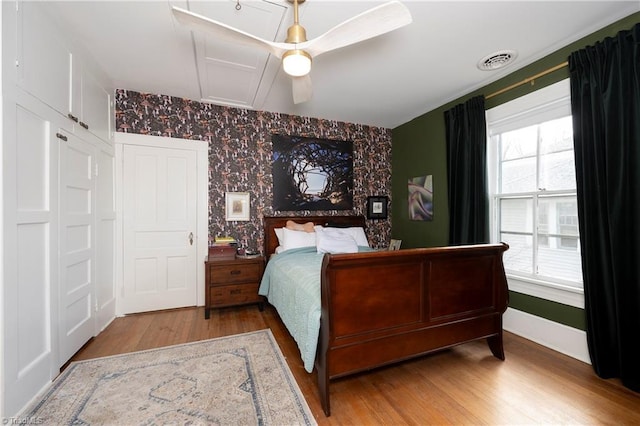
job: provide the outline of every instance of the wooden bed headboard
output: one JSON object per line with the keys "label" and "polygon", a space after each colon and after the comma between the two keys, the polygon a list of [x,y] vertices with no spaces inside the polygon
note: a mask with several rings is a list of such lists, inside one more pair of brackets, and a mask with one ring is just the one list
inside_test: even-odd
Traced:
{"label": "wooden bed headboard", "polygon": [[302,223],[312,222],[316,225],[343,227],[365,227],[365,220],[364,216],[356,216],[353,215],[349,216],[268,216],[264,217],[264,253],[267,258],[274,253],[276,248],[279,244],[277,237],[273,229],[285,227],[287,221],[291,220],[297,223]]}

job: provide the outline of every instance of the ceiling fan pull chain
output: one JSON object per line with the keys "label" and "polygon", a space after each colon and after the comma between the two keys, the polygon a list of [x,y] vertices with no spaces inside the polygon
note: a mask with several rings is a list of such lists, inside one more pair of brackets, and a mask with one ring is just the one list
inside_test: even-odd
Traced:
{"label": "ceiling fan pull chain", "polygon": [[237,0],[237,5],[236,3],[235,9],[239,11],[239,9],[240,11],[242,7],[240,3],[240,0]]}

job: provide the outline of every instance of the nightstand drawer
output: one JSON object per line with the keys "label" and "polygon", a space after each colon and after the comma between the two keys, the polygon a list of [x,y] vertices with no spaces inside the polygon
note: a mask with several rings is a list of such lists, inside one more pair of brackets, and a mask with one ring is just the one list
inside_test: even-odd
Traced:
{"label": "nightstand drawer", "polygon": [[237,262],[234,264],[214,264],[210,265],[210,284],[215,286],[234,283],[251,282],[257,283],[261,280],[262,268],[260,264],[254,262],[250,263],[245,263]]}
{"label": "nightstand drawer", "polygon": [[210,299],[212,302],[212,307],[236,305],[240,304],[261,302],[262,300],[258,293],[258,284],[255,283],[251,284],[241,284],[210,287]]}

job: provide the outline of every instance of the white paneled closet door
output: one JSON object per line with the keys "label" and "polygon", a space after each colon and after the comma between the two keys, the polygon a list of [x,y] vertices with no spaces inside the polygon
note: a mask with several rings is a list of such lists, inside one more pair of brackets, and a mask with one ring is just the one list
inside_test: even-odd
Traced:
{"label": "white paneled closet door", "polygon": [[[2,198],[2,258],[0,264],[1,279],[0,358],[0,418],[12,419],[60,373],[60,368],[81,346],[115,317],[115,248],[114,152],[111,124],[112,109],[108,79],[94,62],[83,56],[66,30],[48,16],[44,2],[6,1],[1,3],[0,14],[3,38],[2,103],[1,114],[2,142],[0,146]],[[75,120],[67,115],[73,106],[80,106],[83,115]],[[79,98],[72,98],[72,86],[81,81]],[[97,179],[95,166],[99,164],[105,168],[103,179]],[[106,196],[97,207],[98,192]],[[82,64],[78,71],[73,64]]]}
{"label": "white paneled closet door", "polygon": [[95,303],[94,298],[95,228],[94,230],[96,172],[95,147],[71,134],[64,134],[67,140],[60,143],[60,199],[59,203],[60,219],[59,245],[60,261],[59,322],[60,362],[64,363],[93,336],[95,327],[94,318]]}
{"label": "white paneled closet door", "polygon": [[95,233],[96,237],[95,252],[95,302],[97,310],[96,315],[96,325],[95,330],[96,334],[103,330],[111,321],[114,317],[116,301],[115,284],[115,248],[116,226],[115,189],[115,162],[113,146],[103,146],[107,149],[98,149],[96,156],[97,165],[95,208]]}
{"label": "white paneled closet door", "polygon": [[58,140],[56,136],[56,124],[47,118],[47,108],[26,108],[18,102],[5,109],[4,122],[6,134],[15,134],[15,139],[7,138],[3,143],[3,153],[5,157],[2,167],[3,178],[4,244],[3,262],[4,276],[4,316],[2,324],[5,342],[3,355],[4,393],[4,412],[10,415],[17,413],[32,397],[58,374],[57,331],[57,303],[50,302],[57,299],[58,284],[57,253],[57,173]]}

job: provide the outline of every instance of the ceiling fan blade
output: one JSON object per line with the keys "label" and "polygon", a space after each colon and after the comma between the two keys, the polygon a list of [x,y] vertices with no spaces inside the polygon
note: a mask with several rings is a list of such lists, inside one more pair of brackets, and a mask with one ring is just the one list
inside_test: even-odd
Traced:
{"label": "ceiling fan blade", "polygon": [[283,53],[291,48],[287,43],[278,43],[263,39],[209,18],[181,8],[173,6],[172,9],[174,15],[181,24],[188,26],[193,29],[201,31],[219,38],[223,39],[236,43],[254,47],[264,49],[280,58]]}
{"label": "ceiling fan blade", "polygon": [[310,100],[312,96],[312,86],[311,79],[309,74],[301,77],[292,77],[292,88],[294,104],[304,103]]}
{"label": "ceiling fan blade", "polygon": [[368,10],[345,21],[329,30],[321,36],[300,44],[298,48],[306,51],[313,57],[317,56],[323,53],[363,41],[386,33],[407,25],[412,22],[412,18],[408,8],[398,1],[394,0],[376,7]]}

